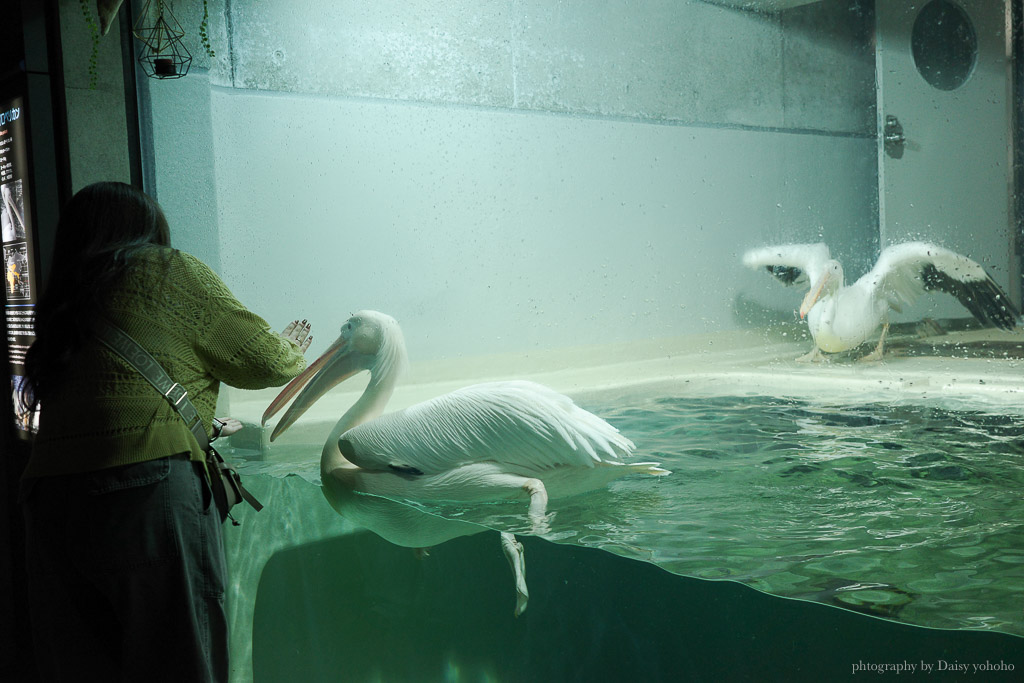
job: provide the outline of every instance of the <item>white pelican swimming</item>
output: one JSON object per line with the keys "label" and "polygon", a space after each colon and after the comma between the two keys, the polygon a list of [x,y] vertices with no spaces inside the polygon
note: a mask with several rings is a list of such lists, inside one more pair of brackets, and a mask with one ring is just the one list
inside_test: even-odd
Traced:
{"label": "white pelican swimming", "polygon": [[[623,464],[622,459],[633,451],[635,445],[605,421],[575,405],[571,399],[541,385],[520,380],[472,385],[384,416],[383,411],[407,362],[402,332],[393,317],[374,311],[360,311],[346,321],[337,340],[275,399],[263,415],[263,425],[294,395],[299,394],[270,435],[272,442],[329,389],[360,371],[369,370],[370,380],[360,399],[336,422],[322,450],[321,475],[325,497],[341,515],[353,491],[394,500],[473,502],[528,498],[533,534],[546,531],[548,496],[568,495],[603,486],[613,479],[628,473],[669,474],[656,463]],[[481,530],[469,524],[461,529],[449,526],[427,533],[426,544],[413,532],[403,537],[400,524],[377,523],[392,530],[384,538],[409,547],[423,547],[441,541]],[[502,533],[502,545],[516,575],[518,597],[516,615],[526,608],[526,593],[522,547],[511,533]]]}
{"label": "white pelican swimming", "polygon": [[763,247],[747,251],[743,258],[744,265],[754,268],[765,267],[769,273],[787,285],[808,283],[810,288],[800,307],[801,318],[806,317],[816,347],[798,360],[818,361],[823,358],[821,352],[837,353],[851,349],[868,340],[881,325],[882,329],[877,348],[861,360],[880,360],[888,327],[888,312],[912,303],[925,291],[938,290],[955,296],[979,322],[1006,330],[1014,329],[1020,317],[1020,312],[980,264],[958,253],[925,242],[909,242],[886,247],[881,253],[874,267],[850,286],[845,286],[842,266],[831,257],[825,244],[798,244]]}

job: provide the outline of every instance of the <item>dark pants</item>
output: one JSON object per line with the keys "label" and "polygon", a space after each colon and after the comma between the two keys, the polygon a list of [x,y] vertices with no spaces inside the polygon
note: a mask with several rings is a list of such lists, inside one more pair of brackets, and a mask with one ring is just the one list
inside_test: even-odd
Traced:
{"label": "dark pants", "polygon": [[226,681],[228,676],[228,637],[224,598],[226,571],[220,520],[199,464],[193,464],[183,455],[95,472],[29,480],[23,490],[30,614],[37,662],[44,681]]}

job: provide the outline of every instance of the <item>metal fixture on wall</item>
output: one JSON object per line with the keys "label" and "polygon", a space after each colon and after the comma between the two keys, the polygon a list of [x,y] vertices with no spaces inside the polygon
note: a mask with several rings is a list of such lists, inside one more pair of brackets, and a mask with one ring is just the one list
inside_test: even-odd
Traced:
{"label": "metal fixture on wall", "polygon": [[902,125],[896,117],[892,115],[886,115],[885,121],[884,140],[884,151],[891,157],[897,159],[902,158],[906,141]]}

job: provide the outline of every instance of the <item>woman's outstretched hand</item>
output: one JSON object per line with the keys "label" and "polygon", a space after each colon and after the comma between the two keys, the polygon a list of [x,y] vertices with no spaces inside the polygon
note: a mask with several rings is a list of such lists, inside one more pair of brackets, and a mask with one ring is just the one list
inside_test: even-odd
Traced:
{"label": "woman's outstretched hand", "polygon": [[226,437],[236,433],[243,428],[242,422],[234,418],[225,417],[214,418],[213,425],[214,439],[222,436]]}
{"label": "woman's outstretched hand", "polygon": [[311,325],[304,318],[301,322],[297,320],[290,323],[281,334],[281,336],[297,344],[304,354],[309,347],[313,338],[311,334]]}

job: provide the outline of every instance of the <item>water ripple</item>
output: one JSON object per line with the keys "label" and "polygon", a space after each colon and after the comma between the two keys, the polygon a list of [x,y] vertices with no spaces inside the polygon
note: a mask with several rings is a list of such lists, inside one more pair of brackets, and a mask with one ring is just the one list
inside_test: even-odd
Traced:
{"label": "water ripple", "polygon": [[[583,406],[607,419],[638,445],[636,460],[658,460],[674,474],[656,479],[638,475],[614,482],[606,489],[553,502],[549,541],[593,547],[654,564],[681,575],[740,581],[766,592],[821,602],[922,626],[995,630],[1024,635],[1020,596],[1024,590],[1024,422],[1019,416],[950,410],[937,405],[882,404],[840,405],[767,397],[745,396],[708,398],[654,397],[621,405],[611,400]],[[430,512],[517,532],[530,527],[521,502],[471,506],[433,505]],[[310,482],[319,474],[314,469],[301,475]],[[266,473],[281,477],[287,466]]]}

